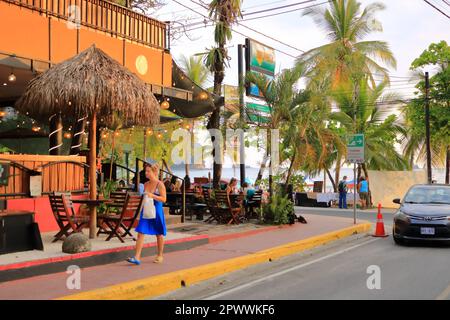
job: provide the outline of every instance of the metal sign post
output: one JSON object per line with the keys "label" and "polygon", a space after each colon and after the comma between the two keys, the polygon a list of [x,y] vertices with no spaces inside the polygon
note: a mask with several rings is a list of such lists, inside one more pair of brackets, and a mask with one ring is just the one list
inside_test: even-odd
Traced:
{"label": "metal sign post", "polygon": [[347,145],[347,161],[352,162],[354,165],[353,171],[354,175],[353,185],[354,187],[353,210],[354,220],[354,224],[356,224],[356,198],[357,190],[356,163],[364,163],[364,158],[365,140],[363,134],[352,134],[354,135],[349,135]]}
{"label": "metal sign post", "polygon": [[356,224],[356,190],[357,186],[356,181],[356,162],[354,162],[354,171],[353,169],[354,177],[354,193],[353,206],[353,210],[354,224]]}

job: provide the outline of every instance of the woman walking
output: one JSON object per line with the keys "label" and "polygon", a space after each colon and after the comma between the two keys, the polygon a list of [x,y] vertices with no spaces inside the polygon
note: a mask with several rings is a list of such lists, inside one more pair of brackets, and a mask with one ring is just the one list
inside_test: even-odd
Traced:
{"label": "woman walking", "polygon": [[166,189],[163,182],[158,179],[158,169],[157,165],[148,165],[145,169],[145,174],[149,181],[144,184],[144,192],[148,197],[153,198],[156,214],[156,219],[145,219],[143,216],[143,209],[140,215],[139,223],[136,229],[135,229],[138,234],[136,245],[136,252],[134,257],[127,259],[127,261],[133,264],[140,265],[142,249],[143,249],[145,235],[156,235],[158,253],[153,263],[163,263],[163,258],[164,236],[166,236],[166,228],[163,209],[163,203],[166,202]]}

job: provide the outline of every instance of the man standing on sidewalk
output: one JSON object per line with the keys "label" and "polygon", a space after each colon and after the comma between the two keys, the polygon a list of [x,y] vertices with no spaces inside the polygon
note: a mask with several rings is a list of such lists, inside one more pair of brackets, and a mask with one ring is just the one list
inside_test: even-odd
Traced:
{"label": "man standing on sidewalk", "polygon": [[338,186],[339,196],[339,208],[342,208],[347,209],[347,202],[346,197],[348,188],[347,187],[347,176],[344,176],[342,180],[340,181]]}

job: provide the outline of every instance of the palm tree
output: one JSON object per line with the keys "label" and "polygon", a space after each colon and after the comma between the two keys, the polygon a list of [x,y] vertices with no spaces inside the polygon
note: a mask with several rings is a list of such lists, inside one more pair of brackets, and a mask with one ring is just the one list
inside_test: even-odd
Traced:
{"label": "palm tree", "polygon": [[395,101],[402,102],[394,93],[386,94],[382,94],[387,84],[383,82],[377,85],[374,89],[370,88],[366,79],[362,79],[356,84],[351,81],[340,85],[340,87],[333,92],[333,97],[340,111],[331,113],[330,118],[340,123],[346,130],[347,134],[360,133],[365,134],[365,163],[358,165],[358,180],[361,175],[361,169],[364,173],[365,177],[368,177],[368,169],[377,170],[405,170],[409,168],[408,162],[402,155],[398,153],[395,147],[395,143],[399,141],[399,136],[406,134],[404,127],[400,124],[395,114],[387,115],[390,113],[389,109],[383,108],[383,105],[391,104]]}
{"label": "palm tree", "polygon": [[192,56],[188,57],[183,55],[180,59],[181,67],[188,77],[196,84],[201,87],[204,87],[209,78],[210,74],[208,69],[203,62],[202,57],[197,55]]}
{"label": "palm tree", "polygon": [[345,150],[345,144],[339,135],[334,131],[326,126],[326,122],[329,117],[330,110],[328,97],[321,91],[312,92],[307,90],[298,92],[291,106],[289,117],[285,124],[286,131],[282,133],[285,138],[283,142],[283,148],[291,151],[290,164],[286,177],[286,186],[288,186],[292,171],[300,169],[312,175],[316,175],[322,170],[326,171],[334,186],[334,180],[330,173],[329,169],[334,162],[336,153],[344,154]]}
{"label": "palm tree", "polygon": [[[222,85],[225,75],[225,68],[228,62],[229,58],[226,46],[227,42],[231,40],[232,36],[232,26],[242,17],[241,10],[242,0],[212,0],[209,6],[209,17],[215,21],[215,27],[214,38],[216,46],[208,50],[208,52],[205,56],[205,63],[208,68],[214,75],[214,87],[213,92],[219,96],[222,92]],[[213,150],[214,163],[213,166],[213,187],[218,188],[222,170],[222,164],[215,161],[215,151]],[[209,129],[220,129],[220,109],[215,109],[210,116],[207,127]]]}
{"label": "palm tree", "polygon": [[[272,80],[268,80],[264,75],[256,73],[248,73],[246,77],[246,83],[253,83],[258,88],[270,110],[269,121],[266,126],[268,130],[269,135],[267,139],[266,153],[256,180],[258,182],[262,179],[263,171],[267,162],[270,158],[271,148],[271,139],[270,135],[272,129],[280,129],[280,127],[284,121],[291,119],[290,111],[294,103],[295,105],[295,99],[300,100],[300,96],[296,90],[296,84],[299,80],[303,72],[303,66],[298,65],[292,69],[286,69],[284,70]],[[269,188],[271,191],[272,181],[272,172],[269,170]]]}
{"label": "palm tree", "polygon": [[312,16],[316,24],[324,29],[331,42],[327,44],[310,50],[300,56],[297,62],[305,64],[307,71],[307,75],[311,78],[328,78],[332,88],[336,88],[342,81],[346,81],[353,77],[358,79],[366,76],[371,85],[375,86],[374,74],[382,74],[385,82],[389,82],[388,70],[378,63],[381,62],[388,67],[396,68],[396,61],[387,43],[383,41],[362,41],[365,37],[373,32],[382,31],[381,23],[374,17],[377,12],[384,9],[384,5],[380,3],[373,3],[362,9],[361,4],[355,0],[332,0],[328,9],[318,7],[309,9],[303,14]]}
{"label": "palm tree", "polygon": [[[203,62],[201,55],[198,55],[187,57],[183,55],[181,58],[181,67],[186,74],[188,78],[192,80],[194,83],[203,88],[208,80],[210,75],[210,72]],[[185,164],[185,169],[186,175],[185,180],[189,179],[189,163],[187,160]],[[189,128],[191,136],[195,126],[195,119],[192,119]],[[193,149],[195,141],[192,136],[191,141],[191,145]]]}

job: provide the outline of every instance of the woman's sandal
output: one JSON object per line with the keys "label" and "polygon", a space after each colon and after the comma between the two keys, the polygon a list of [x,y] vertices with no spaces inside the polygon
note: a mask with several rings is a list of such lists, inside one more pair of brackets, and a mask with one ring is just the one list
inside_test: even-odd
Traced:
{"label": "woman's sandal", "polygon": [[136,257],[131,257],[133,258],[128,258],[126,261],[133,264],[138,265],[140,265],[140,261],[136,259],[134,258]]}
{"label": "woman's sandal", "polygon": [[154,261],[152,262],[157,263],[162,263],[163,261],[163,257],[156,257]]}

